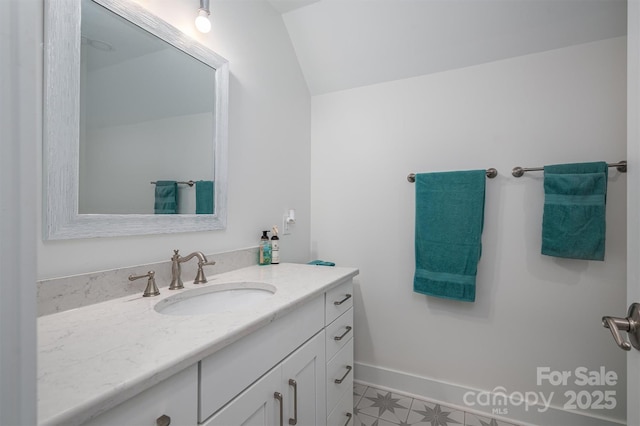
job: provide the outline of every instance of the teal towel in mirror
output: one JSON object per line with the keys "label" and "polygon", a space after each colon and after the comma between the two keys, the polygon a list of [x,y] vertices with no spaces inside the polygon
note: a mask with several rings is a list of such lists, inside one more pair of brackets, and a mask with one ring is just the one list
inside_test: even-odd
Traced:
{"label": "teal towel in mirror", "polygon": [[200,180],[195,183],[196,187],[196,214],[213,214],[214,208],[214,186],[212,181],[206,181]]}
{"label": "teal towel in mirror", "polygon": [[475,301],[475,288],[477,268],[481,253],[481,237],[483,228],[486,173],[485,169],[468,171],[416,174],[415,258],[416,266],[414,278],[414,291],[426,295],[471,302]]}
{"label": "teal towel in mirror", "polygon": [[544,166],[544,185],[545,197],[542,230],[542,254],[557,257],[590,260],[604,260],[606,222],[605,222],[608,167],[606,162],[594,162]]}
{"label": "teal towel in mirror", "polygon": [[154,210],[155,214],[177,214],[177,208],[178,204],[177,197],[177,181],[157,181],[155,188],[155,195]]}

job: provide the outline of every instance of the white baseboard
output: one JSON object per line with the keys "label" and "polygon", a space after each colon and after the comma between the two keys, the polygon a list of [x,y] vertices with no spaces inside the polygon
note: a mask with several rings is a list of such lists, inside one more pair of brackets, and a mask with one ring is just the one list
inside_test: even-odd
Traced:
{"label": "white baseboard", "polygon": [[[456,409],[521,425],[540,426],[618,426],[626,424],[612,418],[594,416],[576,411],[567,410],[551,405],[545,412],[539,412],[538,408],[543,409],[543,406],[531,406],[527,409],[522,405],[508,404],[500,407],[465,404],[465,394],[471,392],[475,395],[484,391],[424,377],[417,376],[407,373],[356,362],[354,380],[359,383],[373,386],[413,397],[435,402]],[[466,401],[474,401],[472,397]]]}

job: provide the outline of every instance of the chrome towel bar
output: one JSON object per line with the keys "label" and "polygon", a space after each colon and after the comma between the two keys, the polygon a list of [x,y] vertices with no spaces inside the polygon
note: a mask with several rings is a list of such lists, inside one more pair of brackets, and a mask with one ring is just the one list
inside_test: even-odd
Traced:
{"label": "chrome towel bar", "polygon": [[[196,183],[192,180],[188,181],[179,181],[175,183],[180,184],[182,184],[187,185],[191,187]],[[149,183],[154,185],[158,183],[157,182],[153,181]]]}
{"label": "chrome towel bar", "polygon": [[[486,169],[486,174],[487,178],[495,178],[498,174],[498,173],[497,169],[493,168],[488,168],[490,169]],[[410,173],[407,177],[408,182],[413,183],[415,182],[415,178],[416,174],[414,173]]]}
{"label": "chrome towel bar", "polygon": [[[544,167],[525,168],[521,167],[514,167],[512,170],[512,175],[518,178],[524,175],[525,172],[536,171],[543,171]],[[607,167],[616,167],[617,170],[622,173],[627,173],[627,161],[620,161],[616,163],[609,163]]]}

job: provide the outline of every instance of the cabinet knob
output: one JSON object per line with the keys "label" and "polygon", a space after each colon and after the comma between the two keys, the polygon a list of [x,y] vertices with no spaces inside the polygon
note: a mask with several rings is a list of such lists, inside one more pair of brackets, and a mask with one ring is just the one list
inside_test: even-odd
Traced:
{"label": "cabinet knob", "polygon": [[294,393],[294,417],[289,419],[289,425],[293,426],[297,425],[298,419],[298,393],[297,382],[293,379],[289,379],[288,384],[293,387]]}
{"label": "cabinet knob", "polygon": [[346,413],[347,420],[344,425],[345,426],[347,426],[351,420],[353,415],[351,414],[353,413]]}
{"label": "cabinet knob", "polygon": [[342,304],[351,298],[353,296],[350,294],[346,294],[346,295],[342,300],[338,301],[334,301],[334,305],[338,306]]}
{"label": "cabinet knob", "polygon": [[338,336],[334,336],[334,340],[339,341],[343,339],[352,329],[352,327],[350,326],[346,326],[346,330],[342,335]]}
{"label": "cabinet knob", "polygon": [[156,421],[156,426],[169,426],[171,423],[171,419],[170,417],[166,415],[161,415]]}
{"label": "cabinet knob", "polygon": [[284,425],[283,417],[283,398],[282,394],[278,392],[274,392],[274,397],[279,403],[279,425],[282,426]]}
{"label": "cabinet knob", "polygon": [[336,379],[335,378],[334,383],[338,384],[342,384],[342,383],[346,378],[350,372],[351,372],[352,368],[351,366],[346,366],[347,371],[345,373],[340,379]]}

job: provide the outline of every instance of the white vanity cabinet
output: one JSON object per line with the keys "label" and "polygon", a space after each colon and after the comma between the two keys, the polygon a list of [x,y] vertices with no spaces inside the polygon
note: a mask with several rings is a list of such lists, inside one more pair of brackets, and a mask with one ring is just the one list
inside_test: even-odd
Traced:
{"label": "white vanity cabinet", "polygon": [[324,348],[325,334],[324,329],[246,390],[206,422],[204,426],[250,425],[254,426],[301,425],[325,425],[325,402],[324,375],[325,369]]}
{"label": "white vanity cabinet", "polygon": [[[206,426],[251,425],[292,425],[311,426],[348,424],[353,416],[352,390],[353,386],[353,286],[350,280],[329,291],[323,296],[226,349],[201,363],[201,407],[200,420]],[[284,359],[255,382],[250,381],[260,375],[255,373],[277,357],[271,354],[284,346],[284,351],[292,350],[308,331],[320,327],[322,330]],[[208,419],[202,418],[224,404],[235,391],[229,392],[222,388],[239,377],[242,383],[254,383]],[[251,374],[244,374],[248,366],[251,370]],[[238,368],[229,368],[235,362]]]}
{"label": "white vanity cabinet", "polygon": [[[122,322],[111,328],[102,349],[90,348],[81,368],[74,364],[67,369],[76,369],[66,376],[54,368],[59,353],[50,349],[59,347],[61,339],[69,351],[82,346],[80,339],[72,335],[56,336],[57,331],[73,327],[88,336],[94,336],[95,330],[88,325],[81,310],[58,316],[54,315],[41,321],[41,331],[47,330],[39,359],[45,367],[39,386],[45,396],[39,401],[40,424],[48,426],[69,425],[105,426],[110,425],[145,426],[177,425],[182,426],[296,425],[303,426],[342,426],[352,421],[353,347],[353,277],[357,270],[284,264],[275,270],[282,275],[271,303],[252,307],[250,311],[231,311],[219,316],[198,316],[183,319],[175,325],[175,317],[141,314],[142,308],[153,309],[146,299],[127,299],[125,305],[113,305],[125,312],[124,317],[149,318],[144,328],[160,333],[165,330],[171,342],[163,341],[164,352],[178,348],[171,356],[163,353],[165,365],[173,365],[177,373],[148,387],[147,383],[134,381],[137,368],[153,357],[158,347],[157,337],[135,341],[138,352],[120,351],[117,357],[110,343],[123,340]],[[83,379],[101,366],[121,362],[125,357],[136,369],[115,369],[96,384],[109,391],[91,393],[95,382]],[[84,312],[96,312],[95,317],[108,325],[107,314],[114,308],[110,305],[87,307]],[[181,371],[172,360],[185,360]],[[265,271],[269,269],[248,268],[248,273]],[[124,396],[134,394],[136,386],[143,391],[128,399]],[[161,370],[148,369],[147,374],[159,374]],[[100,360],[94,360],[96,351],[101,354]],[[194,338],[201,341],[190,346]],[[53,374],[58,380],[48,380]]]}
{"label": "white vanity cabinet", "polygon": [[326,293],[326,376],[327,410],[327,425],[336,426],[348,425],[352,421],[353,415],[353,369],[354,365],[353,346],[353,285],[351,279]]}
{"label": "white vanity cabinet", "polygon": [[85,423],[84,426],[104,426],[123,425],[132,426],[193,425],[197,425],[197,388],[198,370],[197,365],[193,365],[123,403]]}
{"label": "white vanity cabinet", "polygon": [[[200,363],[199,398],[200,398],[199,421],[204,422],[258,379],[285,360],[290,354],[308,347],[316,350],[309,357],[309,362],[323,361],[320,365],[324,366],[324,332],[320,341],[321,347],[302,345],[324,329],[324,294],[319,296],[284,316],[204,359]],[[319,386],[324,387],[324,370],[314,372],[321,375],[323,382]],[[324,396],[319,402],[325,407]],[[270,392],[275,392],[279,387]]]}

